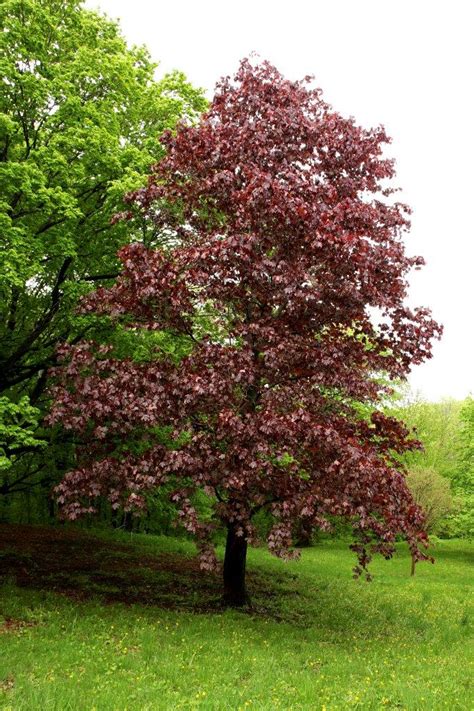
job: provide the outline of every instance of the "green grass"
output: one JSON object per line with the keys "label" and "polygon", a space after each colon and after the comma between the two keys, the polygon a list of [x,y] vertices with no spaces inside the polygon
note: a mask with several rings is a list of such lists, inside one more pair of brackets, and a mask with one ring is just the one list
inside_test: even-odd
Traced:
{"label": "green grass", "polygon": [[[419,564],[415,578],[409,576],[409,557],[403,550],[391,561],[378,560],[372,565],[373,583],[351,579],[354,558],[344,543],[328,543],[303,551],[301,561],[284,564],[259,549],[250,552],[249,570],[255,610],[248,612],[212,610],[218,590],[215,577],[203,588],[199,576],[183,578],[183,586],[176,585],[176,609],[171,609],[170,575],[154,569],[135,579],[134,601],[151,586],[168,591],[162,602],[147,605],[110,602],[119,582],[94,582],[92,597],[77,600],[45,589],[19,587],[8,581],[0,590],[0,622],[7,620],[0,635],[0,708],[13,710],[102,711],[197,709],[308,709],[410,709],[472,709],[472,631],[473,609],[471,594],[473,544],[451,541],[435,544],[436,564]],[[131,565],[164,550],[184,564],[193,550],[189,542],[135,535],[132,542],[125,534],[115,539],[121,542],[118,558]],[[68,582],[84,590],[92,579],[90,570],[81,570]]]}

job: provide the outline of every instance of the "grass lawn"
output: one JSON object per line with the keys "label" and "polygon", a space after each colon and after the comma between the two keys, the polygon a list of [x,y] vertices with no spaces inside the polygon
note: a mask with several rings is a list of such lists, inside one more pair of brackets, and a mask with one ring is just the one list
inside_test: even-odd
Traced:
{"label": "grass lawn", "polygon": [[403,548],[392,561],[377,560],[372,567],[373,583],[351,579],[354,557],[342,542],[326,543],[303,552],[300,562],[283,563],[262,550],[250,551],[249,586],[255,607],[249,613],[219,609],[220,578],[200,574],[193,558],[193,546],[187,542],[151,536],[101,535],[97,537],[82,531],[0,526],[0,571],[4,571],[0,594],[0,708],[15,711],[101,711],[199,709],[315,709],[449,709],[473,709],[472,638],[473,544],[457,541],[439,542],[434,546],[435,565],[419,564],[415,578],[409,576],[410,560]]}

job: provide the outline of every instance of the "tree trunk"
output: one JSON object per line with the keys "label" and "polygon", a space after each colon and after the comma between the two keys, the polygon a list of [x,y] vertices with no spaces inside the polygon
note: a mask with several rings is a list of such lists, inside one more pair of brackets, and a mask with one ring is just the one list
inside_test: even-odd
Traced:
{"label": "tree trunk", "polygon": [[229,523],[227,535],[223,574],[224,582],[224,591],[223,600],[224,604],[234,607],[241,607],[251,603],[247,594],[245,584],[245,577],[247,546],[247,542],[244,536],[237,536],[235,526]]}
{"label": "tree trunk", "polygon": [[415,575],[415,571],[416,561],[414,556],[412,554],[411,561],[411,576],[413,576]]}
{"label": "tree trunk", "polygon": [[313,531],[307,520],[300,519],[297,524],[295,528],[295,546],[299,548],[306,547],[310,547],[312,544],[312,539]]}
{"label": "tree trunk", "polygon": [[123,529],[127,532],[133,532],[134,524],[133,516],[132,515],[130,511],[125,511],[123,514],[122,523]]}
{"label": "tree trunk", "polygon": [[53,520],[56,518],[55,501],[52,495],[50,494],[49,494],[47,499],[47,503],[48,513],[50,519]]}

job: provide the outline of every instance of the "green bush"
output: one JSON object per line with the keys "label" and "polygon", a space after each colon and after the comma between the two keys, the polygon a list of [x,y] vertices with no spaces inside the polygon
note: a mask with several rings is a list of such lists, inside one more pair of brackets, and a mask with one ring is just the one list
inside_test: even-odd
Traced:
{"label": "green bush", "polygon": [[449,481],[443,477],[433,468],[417,467],[413,467],[409,472],[407,478],[407,482],[416,503],[423,509],[426,519],[426,528],[429,533],[437,533],[442,526],[443,521],[447,515],[454,510],[454,505]]}

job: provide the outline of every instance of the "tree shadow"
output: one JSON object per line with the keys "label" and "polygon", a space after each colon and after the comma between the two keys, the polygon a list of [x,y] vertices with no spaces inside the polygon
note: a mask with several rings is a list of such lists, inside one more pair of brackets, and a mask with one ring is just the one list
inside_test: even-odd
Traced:
{"label": "tree shadow", "polygon": [[[180,609],[197,612],[222,611],[222,580],[220,572],[202,572],[197,557],[177,553],[159,552],[150,554],[133,545],[100,539],[84,530],[7,524],[0,526],[0,581],[10,579],[19,587],[58,593],[76,600],[98,599],[104,604],[115,603],[149,605],[170,609]],[[278,616],[277,611],[271,612],[275,605],[270,603],[273,599],[290,593],[284,588],[287,581],[293,582],[296,576],[289,574],[264,575],[251,570],[248,575],[249,586],[256,602],[244,611],[254,614],[268,614]]]}
{"label": "tree shadow", "polygon": [[[79,602],[94,599],[105,605],[111,604],[140,605],[199,613],[223,613],[221,572],[203,572],[196,557],[181,553],[159,552],[151,554],[139,545],[103,540],[82,529],[9,525],[0,525],[0,581],[10,579],[19,587],[58,593]],[[250,568],[248,574],[248,587],[251,597],[251,606],[238,610],[241,614],[266,618],[304,629],[316,626],[323,632],[344,636],[357,619],[358,637],[390,636],[399,623],[406,624],[400,610],[391,607],[387,600],[376,599],[375,591],[369,610],[366,606],[367,594],[356,584],[352,590],[351,580],[341,586],[341,580],[328,581],[315,575],[310,582],[306,576],[295,575],[293,571],[257,570]],[[415,620],[419,629],[422,622],[421,610]]]}

